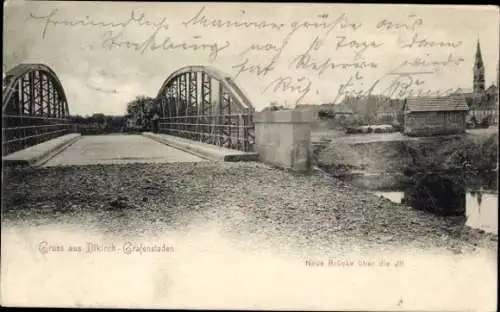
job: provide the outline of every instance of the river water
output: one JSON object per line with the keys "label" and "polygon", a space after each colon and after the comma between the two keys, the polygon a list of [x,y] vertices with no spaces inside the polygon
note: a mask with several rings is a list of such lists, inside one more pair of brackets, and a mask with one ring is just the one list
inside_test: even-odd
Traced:
{"label": "river water", "polygon": [[[467,225],[474,228],[481,229],[487,232],[498,234],[498,195],[493,193],[473,192],[467,192],[465,196],[466,206]],[[381,192],[379,191],[374,193],[390,200],[396,203],[402,203],[404,200],[404,191],[395,191]]]}
{"label": "river water", "polygon": [[407,204],[417,209],[426,210],[431,207],[438,211],[453,212],[467,217],[466,225],[492,233],[498,234],[498,201],[496,172],[477,175],[458,173],[442,173],[423,175],[398,175],[400,176],[359,174],[355,177],[349,177],[350,182],[359,186],[370,189],[377,195],[387,198],[393,202]]}

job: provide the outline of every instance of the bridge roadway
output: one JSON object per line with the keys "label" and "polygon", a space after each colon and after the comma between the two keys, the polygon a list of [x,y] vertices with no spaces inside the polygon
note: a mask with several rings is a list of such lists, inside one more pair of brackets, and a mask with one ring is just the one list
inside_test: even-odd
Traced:
{"label": "bridge roadway", "polygon": [[83,136],[70,146],[44,164],[44,167],[49,167],[71,165],[112,164],[137,163],[159,163],[182,162],[196,162],[207,161],[201,158],[153,140],[141,135],[129,134],[112,134],[107,135]]}

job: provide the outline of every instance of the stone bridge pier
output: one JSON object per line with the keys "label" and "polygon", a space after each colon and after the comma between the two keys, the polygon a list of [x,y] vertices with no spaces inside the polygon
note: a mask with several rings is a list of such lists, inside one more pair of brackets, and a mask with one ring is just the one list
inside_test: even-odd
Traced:
{"label": "stone bridge pier", "polygon": [[253,119],[255,127],[255,150],[259,155],[260,161],[279,167],[296,171],[306,171],[311,169],[312,162],[311,137],[311,123],[313,119],[313,113],[308,111],[290,110],[283,110],[281,111],[267,111],[255,113]]}

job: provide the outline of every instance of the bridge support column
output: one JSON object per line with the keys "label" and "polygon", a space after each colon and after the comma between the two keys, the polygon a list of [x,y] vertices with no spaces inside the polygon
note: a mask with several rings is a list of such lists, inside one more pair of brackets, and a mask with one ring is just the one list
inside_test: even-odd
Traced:
{"label": "bridge support column", "polygon": [[312,154],[310,146],[311,128],[311,124],[313,117],[312,112],[295,110],[285,110],[281,111],[267,111],[255,113],[253,120],[255,127],[255,152],[257,152],[261,161],[278,167],[300,171],[308,171],[311,167],[311,160]]}

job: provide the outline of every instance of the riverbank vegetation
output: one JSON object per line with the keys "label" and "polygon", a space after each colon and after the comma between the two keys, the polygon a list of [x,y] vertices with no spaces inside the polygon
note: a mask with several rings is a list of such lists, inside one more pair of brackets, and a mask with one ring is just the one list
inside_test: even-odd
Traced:
{"label": "riverbank vegetation", "polygon": [[326,146],[316,146],[314,152],[316,164],[335,175],[341,175],[353,170],[361,170],[373,172],[398,173],[411,172],[438,171],[462,171],[474,173],[488,171],[498,168],[498,132],[488,134],[469,134],[453,136],[424,138],[417,140],[410,140],[379,142],[360,143],[350,144],[343,141],[339,143],[333,140]]}
{"label": "riverbank vegetation", "polygon": [[89,116],[83,116],[77,115],[71,117],[72,122],[76,127],[77,132],[83,135],[102,134],[107,134],[111,133],[122,132],[126,125],[126,120],[124,116],[114,116],[99,113]]}

